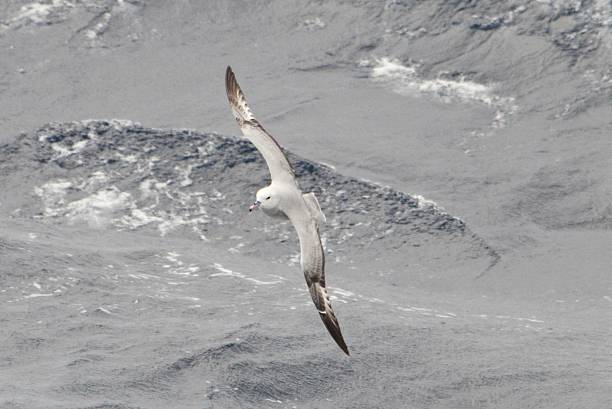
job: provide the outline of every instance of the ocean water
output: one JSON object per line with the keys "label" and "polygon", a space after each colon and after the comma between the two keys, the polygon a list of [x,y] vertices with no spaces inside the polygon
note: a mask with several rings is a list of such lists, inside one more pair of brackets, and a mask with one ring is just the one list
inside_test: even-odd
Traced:
{"label": "ocean water", "polygon": [[[612,128],[610,1],[360,2],[285,2],[22,1],[9,0],[0,6],[0,244],[0,408],[609,408],[611,399],[610,342],[611,296],[610,132]],[[286,149],[303,190],[315,192],[328,221],[322,228],[330,296],[352,355],[348,358],[337,348],[316,315],[299,267],[299,247],[292,225],[247,212],[257,190],[270,181],[263,159],[249,142],[239,137],[224,95],[223,72],[231,63],[256,115]]]}

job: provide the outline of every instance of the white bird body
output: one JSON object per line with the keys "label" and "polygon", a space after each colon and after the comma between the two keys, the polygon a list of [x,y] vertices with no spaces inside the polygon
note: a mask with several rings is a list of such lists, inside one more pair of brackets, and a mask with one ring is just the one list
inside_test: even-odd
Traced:
{"label": "white bird body", "polygon": [[319,226],[326,221],[314,193],[303,194],[299,187],[290,163],[277,142],[261,125],[251,111],[230,67],[228,67],[226,73],[226,89],[231,108],[244,136],[252,142],[264,158],[269,168],[272,180],[270,185],[259,190],[256,195],[256,201],[250,209],[259,208],[267,215],[276,218],[289,219],[295,228],[299,238],[301,254],[301,266],[313,301],[325,326],[341,349],[348,355],[348,349],[342,335],[325,287],[325,256],[319,233]]}

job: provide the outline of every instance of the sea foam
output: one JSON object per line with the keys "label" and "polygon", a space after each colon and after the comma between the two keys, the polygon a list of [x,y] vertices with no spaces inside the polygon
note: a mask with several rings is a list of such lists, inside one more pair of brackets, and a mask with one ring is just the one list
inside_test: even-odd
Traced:
{"label": "sea foam", "polygon": [[456,79],[444,78],[448,73],[442,72],[434,79],[423,78],[419,71],[419,64],[404,65],[400,60],[386,57],[359,61],[359,67],[366,67],[370,69],[370,77],[375,81],[389,85],[393,91],[401,95],[412,96],[426,95],[437,99],[445,103],[474,103],[490,107],[496,110],[492,126],[498,128],[505,125],[507,115],[515,113],[518,108],[513,97],[504,97],[497,95],[494,91],[495,87],[468,80],[463,75]]}

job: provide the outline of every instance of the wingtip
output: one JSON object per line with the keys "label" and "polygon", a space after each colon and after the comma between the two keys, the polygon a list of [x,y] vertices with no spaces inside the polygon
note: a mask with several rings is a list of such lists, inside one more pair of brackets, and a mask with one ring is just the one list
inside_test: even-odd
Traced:
{"label": "wingtip", "polygon": [[319,313],[322,320],[329,333],[340,348],[347,356],[350,356],[350,353],[342,334],[338,322],[334,317],[333,321],[327,314],[323,314]]}
{"label": "wingtip", "polygon": [[334,338],[337,344],[344,353],[348,356],[350,356],[350,353],[348,348],[342,337],[341,333],[339,339]]}
{"label": "wingtip", "polygon": [[342,344],[341,344],[337,342],[339,346],[342,350],[347,356],[350,356],[350,353],[348,348],[346,344],[345,345],[343,338],[342,340]]}
{"label": "wingtip", "polygon": [[341,348],[343,351],[347,356],[351,356],[349,351],[348,348],[347,346],[346,348],[346,344],[344,348]]}
{"label": "wingtip", "polygon": [[228,65],[226,70],[225,81],[226,89],[228,93],[228,97],[230,96],[232,85],[235,81],[235,76],[231,67],[231,66]]}

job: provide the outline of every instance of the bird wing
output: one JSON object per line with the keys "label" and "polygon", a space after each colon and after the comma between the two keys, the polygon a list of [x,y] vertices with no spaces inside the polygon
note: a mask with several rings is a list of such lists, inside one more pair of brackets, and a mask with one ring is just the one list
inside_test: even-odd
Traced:
{"label": "bird wing", "polygon": [[339,324],[335,314],[332,308],[325,284],[325,257],[324,252],[320,238],[317,222],[309,215],[299,215],[289,214],[291,220],[297,232],[299,238],[301,253],[301,264],[310,294],[321,319],[332,337],[344,352],[349,356],[349,350],[343,338]]}
{"label": "bird wing", "polygon": [[227,96],[234,116],[239,125],[244,136],[252,142],[264,158],[268,166],[273,181],[290,182],[295,183],[295,174],[286,156],[278,143],[262,126],[253,114],[247,103],[245,96],[240,87],[231,68],[228,65],[225,79]]}

